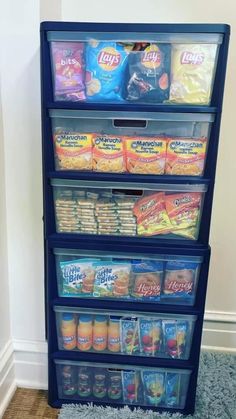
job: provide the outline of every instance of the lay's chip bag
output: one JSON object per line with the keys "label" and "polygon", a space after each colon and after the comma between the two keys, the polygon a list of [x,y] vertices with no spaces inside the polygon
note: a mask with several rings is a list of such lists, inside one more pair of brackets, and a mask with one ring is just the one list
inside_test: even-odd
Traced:
{"label": "lay's chip bag", "polygon": [[213,80],[217,48],[217,44],[176,44],[172,46],[171,65],[171,76],[172,78],[170,90],[170,101],[174,103],[181,103],[202,105],[206,105],[210,103],[212,84]]}
{"label": "lay's chip bag", "polygon": [[129,52],[130,47],[114,42],[99,42],[96,40],[90,40],[87,45],[86,50],[86,88],[87,100],[96,101],[123,101],[121,94],[127,57]]}

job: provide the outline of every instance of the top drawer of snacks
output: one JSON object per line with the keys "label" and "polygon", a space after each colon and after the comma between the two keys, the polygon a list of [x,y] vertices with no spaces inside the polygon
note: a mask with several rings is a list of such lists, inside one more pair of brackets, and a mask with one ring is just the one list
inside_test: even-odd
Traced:
{"label": "top drawer of snacks", "polygon": [[50,44],[54,97],[54,101],[68,101],[73,102],[80,101],[104,103],[180,104],[199,105],[209,105],[211,101],[211,96],[218,56],[219,47],[223,40],[223,34],[211,33],[169,33],[121,32],[47,31],[47,39]]}

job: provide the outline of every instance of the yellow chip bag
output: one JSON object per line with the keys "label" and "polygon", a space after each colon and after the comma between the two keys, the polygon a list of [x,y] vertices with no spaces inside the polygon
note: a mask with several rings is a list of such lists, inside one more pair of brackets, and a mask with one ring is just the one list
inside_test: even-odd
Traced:
{"label": "yellow chip bag", "polygon": [[171,63],[171,73],[170,102],[179,103],[205,105],[209,104],[211,96],[211,91],[214,73],[215,62],[217,49],[217,44],[176,44],[172,46]]}
{"label": "yellow chip bag", "polygon": [[66,170],[92,170],[92,134],[79,133],[77,132],[59,130],[55,132],[53,137],[54,141],[54,148],[55,152],[56,162],[57,169]]}
{"label": "yellow chip bag", "polygon": [[99,172],[114,172],[118,173],[125,172],[125,156],[124,143],[123,138],[118,136],[106,135],[94,134],[93,139],[93,170]]}
{"label": "yellow chip bag", "polygon": [[128,172],[132,173],[143,174],[164,174],[165,163],[166,153],[166,139],[161,137],[126,137],[126,164]]}
{"label": "yellow chip bag", "polygon": [[176,137],[168,140],[166,162],[165,173],[171,175],[182,175],[199,176],[203,174],[203,172],[206,154],[206,148],[207,138],[186,138]]}

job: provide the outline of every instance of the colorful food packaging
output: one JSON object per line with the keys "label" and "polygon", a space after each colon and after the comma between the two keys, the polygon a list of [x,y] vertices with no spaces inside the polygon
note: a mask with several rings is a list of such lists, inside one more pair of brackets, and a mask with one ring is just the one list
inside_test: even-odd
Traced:
{"label": "colorful food packaging", "polygon": [[66,296],[70,296],[76,294],[92,294],[94,285],[95,274],[95,270],[92,264],[100,259],[77,259],[79,260],[60,262],[60,267],[62,275],[62,294]]}
{"label": "colorful food packaging", "polygon": [[169,98],[170,57],[170,44],[150,44],[142,51],[134,51],[129,55],[128,64],[128,79],[126,88],[125,97],[128,100],[135,101],[142,100],[146,102],[153,102],[160,103]]}
{"label": "colorful food packaging", "polygon": [[217,51],[217,45],[213,44],[176,44],[172,46],[171,63],[171,73],[172,77],[170,91],[170,101],[177,103],[181,103],[203,105],[208,105],[210,102],[213,79],[214,73],[216,53]]}
{"label": "colorful food packaging", "polygon": [[142,318],[141,318],[139,322],[140,339],[140,343],[141,351],[145,356],[156,356],[160,350],[161,344],[161,321],[159,320],[149,320]]}
{"label": "colorful food packaging", "polygon": [[167,147],[165,173],[172,175],[180,175],[201,176],[203,173],[206,155],[207,138],[175,138],[169,139]]}
{"label": "colorful food packaging", "polygon": [[99,172],[111,172],[120,173],[125,172],[126,168],[125,167],[125,161],[124,142],[122,137],[118,137],[110,135],[102,135],[98,134],[93,136],[93,170]]}
{"label": "colorful food packaging", "polygon": [[194,292],[195,283],[197,271],[200,264],[193,262],[168,261],[166,265],[164,283],[162,292],[166,298],[191,298]]}
{"label": "colorful food packaging", "polygon": [[166,139],[161,137],[126,137],[125,141],[126,147],[126,165],[128,173],[147,174],[156,174],[160,175],[164,174],[165,163],[166,155]]}
{"label": "colorful food packaging", "polygon": [[139,346],[139,323],[137,319],[131,319],[133,318],[129,319],[122,319],[121,322],[121,349],[122,353],[129,354],[129,355],[137,353],[140,351]]}
{"label": "colorful food packaging", "polygon": [[92,393],[92,376],[91,369],[87,367],[80,367],[78,370],[78,395],[81,397],[87,397],[91,395]]}
{"label": "colorful food packaging", "polygon": [[168,216],[172,226],[171,231],[172,233],[186,237],[192,239],[196,239],[198,223],[199,219],[201,202],[201,193],[196,192],[181,193],[166,195],[165,198],[165,205]]}
{"label": "colorful food packaging", "polygon": [[85,93],[85,76],[83,55],[84,51],[84,44],[80,42],[51,42],[51,52],[53,65],[54,81],[54,95],[56,100],[75,101],[83,100],[86,98]]}
{"label": "colorful food packaging", "polygon": [[132,263],[133,282],[133,286],[132,295],[137,298],[148,299],[158,301],[160,298],[161,288],[161,284],[163,272],[163,263],[158,261],[151,261],[153,260],[148,261],[144,260],[145,261],[136,262]]}
{"label": "colorful food packaging", "polygon": [[126,403],[130,404],[134,404],[138,402],[139,400],[139,386],[140,382],[139,373],[138,371],[122,371],[122,376],[123,396],[123,401]]}
{"label": "colorful food packaging", "polygon": [[75,132],[71,130],[65,131],[57,129],[53,136],[56,161],[56,165],[58,169],[63,170],[92,170],[92,134],[87,134]]}
{"label": "colorful food packaging", "polygon": [[77,393],[77,376],[75,368],[69,365],[64,365],[66,366],[63,366],[61,375],[62,381],[62,389],[63,395],[67,396],[71,396]]}
{"label": "colorful food packaging", "polygon": [[128,296],[129,294],[129,282],[131,266],[129,263],[123,263],[117,264],[110,262],[98,262],[93,265],[95,268],[95,277],[93,297],[97,297]]}
{"label": "colorful food packaging", "polygon": [[149,405],[156,406],[160,405],[164,400],[165,390],[165,374],[162,372],[156,372],[147,370],[145,371],[146,370],[142,371],[142,378],[144,389],[145,404]]}
{"label": "colorful food packaging", "polygon": [[166,210],[165,203],[165,193],[161,192],[157,193],[143,197],[137,200],[136,204],[134,205],[133,212],[137,219],[137,229],[138,235],[147,236],[151,236],[159,234],[165,234],[169,232],[173,228],[171,224]]}
{"label": "colorful food packaging", "polygon": [[171,358],[175,358],[179,359],[183,357],[186,347],[186,341],[188,330],[188,325],[187,321],[166,320],[162,321],[163,331],[164,347],[165,353],[171,357]]}
{"label": "colorful food packaging", "polygon": [[167,407],[176,407],[179,405],[180,391],[180,374],[176,373],[166,373],[166,379],[165,384],[166,390],[165,403]]}
{"label": "colorful food packaging", "polygon": [[122,101],[121,90],[123,83],[127,57],[130,49],[124,45],[112,41],[104,42],[100,42],[96,40],[91,40],[87,43],[86,50],[86,88],[87,100],[98,101]]}
{"label": "colorful food packaging", "polygon": [[113,372],[109,371],[108,380],[108,397],[113,400],[117,400],[121,398],[122,396],[122,380],[121,371],[115,371]]}

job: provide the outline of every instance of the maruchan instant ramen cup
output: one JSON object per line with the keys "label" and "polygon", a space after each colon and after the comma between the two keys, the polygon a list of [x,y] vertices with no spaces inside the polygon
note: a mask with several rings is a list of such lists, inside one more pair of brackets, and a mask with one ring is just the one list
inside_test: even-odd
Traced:
{"label": "maruchan instant ramen cup", "polygon": [[170,101],[174,103],[181,103],[203,105],[209,104],[211,97],[211,92],[213,80],[216,54],[217,50],[217,45],[211,44],[177,44],[172,45],[171,62],[171,76]]}

